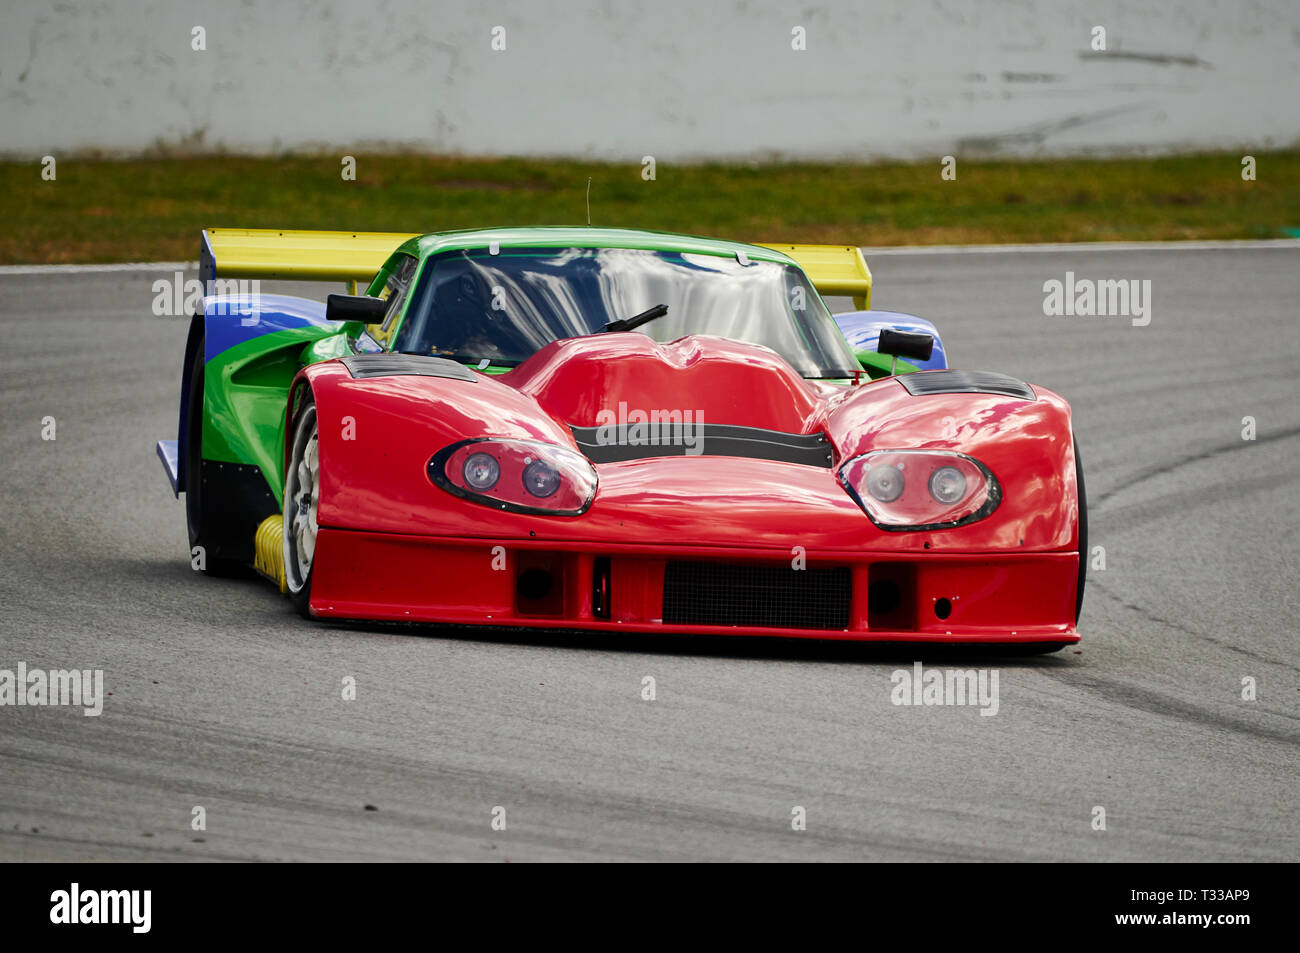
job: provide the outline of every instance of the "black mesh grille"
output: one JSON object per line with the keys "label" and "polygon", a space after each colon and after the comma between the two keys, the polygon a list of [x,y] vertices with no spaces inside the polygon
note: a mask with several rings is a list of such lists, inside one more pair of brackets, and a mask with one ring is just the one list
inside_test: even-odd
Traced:
{"label": "black mesh grille", "polygon": [[751,427],[698,422],[694,424],[651,421],[643,424],[623,425],[614,428],[570,426],[580,451],[596,464],[663,456],[681,456],[697,453],[715,456],[731,456],[778,461],[829,468],[832,462],[831,447],[824,433],[796,434]]}
{"label": "black mesh grille", "polygon": [[763,566],[701,562],[672,561],[666,565],[663,596],[663,621],[667,624],[745,626],[835,630],[848,628],[852,576],[848,567],[794,569],[789,566]]}

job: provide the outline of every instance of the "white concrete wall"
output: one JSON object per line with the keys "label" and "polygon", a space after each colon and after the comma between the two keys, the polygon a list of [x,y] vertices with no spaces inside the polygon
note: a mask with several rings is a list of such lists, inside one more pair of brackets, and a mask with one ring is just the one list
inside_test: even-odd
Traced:
{"label": "white concrete wall", "polygon": [[[934,0],[807,3],[764,0],[250,0],[243,2],[136,0],[91,3],[0,0],[0,154],[29,157],[91,149],[132,153],[160,145],[259,153],[302,148],[346,152],[398,147],[458,154],[562,155],[637,162],[648,153],[663,161],[710,157],[902,157],[1001,152],[1021,155],[1282,146],[1300,141],[1300,0],[1026,0],[992,3]],[[1090,52],[1090,30],[1097,24],[1107,28],[1108,55]],[[491,29],[505,26],[506,51],[491,50]],[[806,28],[806,52],[790,49],[795,25]],[[191,30],[205,27],[207,51],[191,50]]]}

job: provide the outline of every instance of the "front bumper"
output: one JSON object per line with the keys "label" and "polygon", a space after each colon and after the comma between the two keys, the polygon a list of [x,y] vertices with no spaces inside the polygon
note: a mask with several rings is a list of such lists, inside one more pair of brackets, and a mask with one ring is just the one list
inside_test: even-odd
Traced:
{"label": "front bumper", "polygon": [[1078,642],[1074,605],[1079,556],[1074,552],[989,554],[921,554],[911,551],[793,551],[774,549],[417,536],[322,528],[318,536],[310,606],[314,615],[325,618],[587,630],[772,636],[839,640],[980,643]]}

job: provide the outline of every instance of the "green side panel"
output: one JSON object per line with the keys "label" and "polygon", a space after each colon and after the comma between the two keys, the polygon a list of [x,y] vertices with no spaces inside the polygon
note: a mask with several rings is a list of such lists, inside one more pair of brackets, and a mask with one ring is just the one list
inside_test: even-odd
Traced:
{"label": "green side panel", "polygon": [[204,384],[203,458],[210,460],[258,465],[277,501],[282,504],[284,432],[288,390],[299,369],[307,365],[354,353],[351,343],[360,327],[350,324],[309,327],[275,332],[246,341],[215,356],[205,365]]}

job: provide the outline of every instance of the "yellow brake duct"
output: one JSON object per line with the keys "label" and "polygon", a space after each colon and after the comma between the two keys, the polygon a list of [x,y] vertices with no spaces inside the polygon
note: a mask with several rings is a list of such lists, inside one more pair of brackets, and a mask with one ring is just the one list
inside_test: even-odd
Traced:
{"label": "yellow brake duct", "polygon": [[284,563],[284,543],[282,517],[279,513],[266,518],[259,526],[255,534],[255,546],[254,569],[278,585],[281,593],[287,593]]}

